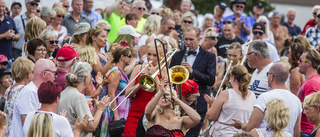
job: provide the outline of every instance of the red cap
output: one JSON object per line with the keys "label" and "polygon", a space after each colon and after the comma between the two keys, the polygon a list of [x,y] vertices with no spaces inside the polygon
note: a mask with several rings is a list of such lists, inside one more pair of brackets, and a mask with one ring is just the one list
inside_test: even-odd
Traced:
{"label": "red cap", "polygon": [[79,57],[80,55],[79,53],[74,50],[71,46],[66,46],[61,48],[60,48],[57,53],[56,59],[61,62],[68,61],[75,58],[75,57]]}
{"label": "red cap", "polygon": [[182,96],[184,97],[188,94],[190,94],[199,93],[199,89],[198,89],[199,87],[197,83],[193,80],[188,79],[187,81],[183,83],[181,87],[182,87]]}
{"label": "red cap", "polygon": [[0,63],[4,63],[4,62],[8,63],[8,58],[4,55],[0,54]]}

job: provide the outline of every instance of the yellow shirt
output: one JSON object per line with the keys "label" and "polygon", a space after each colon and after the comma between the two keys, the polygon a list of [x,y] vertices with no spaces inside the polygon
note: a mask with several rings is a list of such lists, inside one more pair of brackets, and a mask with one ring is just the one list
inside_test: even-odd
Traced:
{"label": "yellow shirt", "polygon": [[[137,32],[142,33],[143,33],[143,27],[147,20],[145,18],[141,17],[138,23],[136,28],[135,29]],[[123,25],[127,25],[125,19],[126,21],[126,18],[122,18],[120,27],[125,26]]]}
{"label": "yellow shirt", "polygon": [[120,30],[121,26],[120,27],[121,21],[121,17],[114,13],[111,14],[110,18],[107,18],[106,13],[104,14],[104,18],[111,26],[110,31],[107,37],[107,40],[111,43],[113,43],[116,38],[117,38],[119,30]]}

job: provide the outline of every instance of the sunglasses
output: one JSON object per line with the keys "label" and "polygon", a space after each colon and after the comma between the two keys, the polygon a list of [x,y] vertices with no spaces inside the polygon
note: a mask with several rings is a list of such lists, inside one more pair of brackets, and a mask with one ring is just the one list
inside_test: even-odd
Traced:
{"label": "sunglasses", "polygon": [[55,44],[53,43],[57,44],[58,43],[57,39],[56,41],[51,40],[53,41],[46,41],[50,43],[51,44]]}
{"label": "sunglasses", "polygon": [[240,5],[236,5],[236,8],[244,8],[244,6]]}
{"label": "sunglasses", "polygon": [[173,27],[168,27],[169,30],[175,30],[175,28]]}
{"label": "sunglasses", "polygon": [[192,24],[192,21],[183,20],[184,23]]}
{"label": "sunglasses", "polygon": [[62,6],[67,9],[70,7],[68,6]]}
{"label": "sunglasses", "polygon": [[130,54],[131,55],[123,55],[128,57],[130,58],[132,58],[134,57]]}
{"label": "sunglasses", "polygon": [[151,12],[151,14],[154,14],[159,15],[159,13],[155,12]]}
{"label": "sunglasses", "polygon": [[316,15],[316,12],[313,12],[313,15]]}
{"label": "sunglasses", "polygon": [[30,3],[31,6],[36,6],[34,5],[38,6],[40,4],[36,3]]}
{"label": "sunglasses", "polygon": [[37,14],[38,13],[42,12],[40,10],[36,10]]}
{"label": "sunglasses", "polygon": [[320,18],[320,14],[316,17]]}
{"label": "sunglasses", "polygon": [[110,31],[110,29],[105,29],[103,30],[109,33]]}
{"label": "sunglasses", "polygon": [[141,10],[145,11],[147,9],[142,7],[137,7],[138,10]]}
{"label": "sunglasses", "polygon": [[226,20],[228,21],[224,21],[223,24],[232,24],[234,22],[230,20]]}
{"label": "sunglasses", "polygon": [[219,38],[216,36],[209,36],[211,37],[206,37],[206,39],[210,39],[215,40]]}
{"label": "sunglasses", "polygon": [[49,70],[44,70],[47,71],[54,73],[55,77],[57,75],[57,71]]}
{"label": "sunglasses", "polygon": [[306,61],[306,62],[311,60],[306,59],[303,59],[299,58],[299,62]]}
{"label": "sunglasses", "polygon": [[259,34],[261,36],[265,33],[258,31],[253,31],[254,36],[255,35]]}
{"label": "sunglasses", "polygon": [[271,73],[267,72],[266,74],[267,78],[269,74],[270,76],[270,74],[274,76],[275,77],[273,73]]}
{"label": "sunglasses", "polygon": [[266,25],[266,22],[259,22],[261,23],[265,25]]}
{"label": "sunglasses", "polygon": [[278,14],[280,15],[280,12],[279,11],[275,11],[274,13],[273,11],[273,15]]}
{"label": "sunglasses", "polygon": [[57,15],[58,18],[64,18],[64,16],[62,15]]}

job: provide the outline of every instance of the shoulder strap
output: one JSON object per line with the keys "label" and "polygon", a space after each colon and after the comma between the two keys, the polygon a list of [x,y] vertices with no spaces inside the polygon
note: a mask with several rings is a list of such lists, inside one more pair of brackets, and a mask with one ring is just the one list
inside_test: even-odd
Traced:
{"label": "shoulder strap", "polygon": [[20,15],[22,22],[24,30],[25,30],[25,23],[23,18],[22,15]]}

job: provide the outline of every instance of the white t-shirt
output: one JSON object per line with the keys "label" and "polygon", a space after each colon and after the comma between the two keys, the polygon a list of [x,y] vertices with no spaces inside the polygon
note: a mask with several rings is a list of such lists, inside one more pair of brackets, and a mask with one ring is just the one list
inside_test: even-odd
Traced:
{"label": "white t-shirt", "polygon": [[30,112],[27,116],[25,120],[25,122],[23,128],[23,132],[25,136],[26,137],[27,137],[30,125],[33,117],[36,113],[40,112],[49,113],[52,118],[53,121],[54,137],[74,137],[73,132],[70,125],[68,120],[64,117],[51,112],[41,111],[37,110],[37,111]]}
{"label": "white t-shirt", "polygon": [[[269,54],[270,59],[273,63],[278,61],[280,60],[277,50],[274,45],[273,45],[270,43],[266,41],[265,42],[267,43]],[[246,49],[247,51],[248,46],[246,46],[242,45],[243,53],[244,56]]]}
{"label": "white t-shirt", "polygon": [[32,81],[24,87],[20,92],[17,97],[14,106],[13,116],[12,123],[12,127],[10,132],[10,136],[13,137],[23,137],[23,131],[21,119],[20,115],[26,115],[33,111],[38,110],[41,106],[41,105],[38,99],[37,92],[38,88]]}
{"label": "white t-shirt", "polygon": [[258,69],[257,69],[253,72],[249,88],[248,89],[254,92],[257,98],[260,94],[261,94],[270,90],[271,90],[271,89],[268,84],[268,79],[266,73],[269,71],[270,67],[274,64],[272,63],[269,64],[262,69],[260,73],[256,73],[258,72]]}
{"label": "white t-shirt", "polygon": [[58,31],[52,29],[52,31],[56,34],[54,35],[60,36],[58,35],[63,34],[56,40],[58,40],[58,44],[62,46],[62,43],[64,38],[68,33],[66,27],[62,26],[61,25],[61,29]]}
{"label": "white t-shirt", "polygon": [[[288,104],[290,111],[290,121],[288,125],[284,130],[294,135],[294,128],[296,121],[298,117],[301,113],[302,112],[302,108],[301,103],[298,97],[290,92],[290,91],[283,89],[274,89],[262,94],[257,98],[256,103],[254,106],[264,112],[267,103],[270,99],[275,98],[283,100]],[[263,119],[260,123],[259,128],[264,128],[268,125],[267,124],[264,118]]]}

